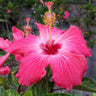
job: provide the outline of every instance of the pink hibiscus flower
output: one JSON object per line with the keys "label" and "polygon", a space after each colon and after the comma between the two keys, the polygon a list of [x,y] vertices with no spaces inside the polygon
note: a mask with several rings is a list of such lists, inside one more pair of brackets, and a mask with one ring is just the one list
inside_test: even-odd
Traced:
{"label": "pink hibiscus flower", "polygon": [[62,87],[60,88],[65,88],[68,90],[72,88],[72,86],[76,85],[80,85],[81,83],[82,78],[85,72],[88,68],[87,66],[87,62],[86,58],[87,56],[91,56],[91,50],[86,46],[86,42],[83,37],[82,34],[81,30],[74,26],[70,26],[70,27],[67,31],[58,29],[56,27],[52,27],[52,40],[51,47],[50,49],[49,42],[49,27],[47,27],[44,25],[36,23],[39,29],[39,31],[40,35],[36,37],[35,35],[30,35],[23,39],[18,40],[14,41],[12,45],[8,48],[6,49],[7,53],[18,54],[23,54],[22,58],[20,60],[20,64],[18,73],[15,76],[19,78],[18,82],[23,85],[29,86],[32,84],[37,82],[46,75],[46,71],[45,68],[49,65],[52,72],[52,78],[56,85]]}
{"label": "pink hibiscus flower", "polygon": [[64,19],[68,19],[70,17],[70,13],[67,11],[65,11],[64,14],[64,16],[65,14]]}
{"label": "pink hibiscus flower", "polygon": [[[4,64],[7,59],[10,55],[12,53],[6,51],[13,44],[8,39],[5,40],[3,38],[0,38],[0,49],[4,50],[7,54],[5,55],[5,57],[3,55],[4,59],[1,59],[0,62],[1,65]],[[15,26],[12,27],[12,32],[13,32],[13,42],[24,39],[24,32],[15,27]],[[15,55],[16,60],[18,60],[19,61],[22,57],[23,56],[23,53],[22,54],[20,53],[19,55],[17,51],[15,53],[13,52],[13,55]],[[31,26],[29,26],[29,21],[30,21],[30,18],[28,17],[26,18],[26,21],[27,21],[27,27],[30,28]],[[27,33],[25,32],[25,35],[28,36],[30,33],[29,33],[29,29],[28,29]],[[25,26],[25,29],[26,29],[26,26]],[[0,58],[2,58],[1,56]],[[26,52],[26,51],[23,51]],[[27,34],[27,35],[26,34]]]}
{"label": "pink hibiscus flower", "polygon": [[[5,54],[7,55],[0,57],[0,75],[8,75],[10,71],[10,68],[7,66],[3,67],[1,66],[5,63],[4,60],[8,58],[5,58],[9,56],[9,54]],[[2,61],[3,61],[3,62],[2,63]]]}
{"label": "pink hibiscus flower", "polygon": [[[7,54],[1,57],[0,58],[0,75],[8,75],[10,71],[10,68],[8,66],[2,67],[2,66],[5,62],[9,56],[10,54],[8,52]],[[11,43],[8,39],[4,40],[3,38],[0,38],[0,49],[6,50],[7,48]]]}
{"label": "pink hibiscus flower", "polygon": [[[6,61],[10,55],[12,53],[10,53],[6,51],[8,47],[9,48],[10,47],[12,43],[7,39],[5,40],[2,38],[0,38],[0,49],[4,50],[7,54],[3,55],[5,56],[0,57],[0,75],[6,74],[5,75],[9,74],[10,70],[11,69],[7,66],[3,67],[2,66]],[[12,28],[13,34],[13,38],[14,40],[18,40],[24,38],[24,33],[20,30],[15,27],[15,26]],[[16,58],[18,54],[15,54]]]}
{"label": "pink hibiscus flower", "polygon": [[[4,57],[3,55],[4,59],[1,59],[3,57],[0,57],[0,61],[0,65],[4,64],[7,59],[10,55],[12,53],[10,53],[6,51],[12,44],[8,39],[4,40],[3,38],[0,38],[0,49],[4,50],[7,54],[6,53]],[[24,38],[24,33],[20,30],[14,26],[12,28],[13,35],[13,39],[14,41],[19,40]],[[17,54],[13,54],[17,57],[19,55]],[[18,59],[17,58],[17,60],[18,60]]]}
{"label": "pink hibiscus flower", "polygon": [[8,8],[7,13],[9,13],[13,10],[9,9]]}
{"label": "pink hibiscus flower", "polygon": [[[6,61],[10,55],[12,53],[8,52],[7,51],[7,50],[12,44],[13,43],[8,40],[9,39],[4,40],[4,39],[0,37],[0,49],[1,49],[7,53],[5,55],[1,57],[0,58],[0,75],[5,74],[5,75],[9,73],[10,72],[10,68],[8,66],[4,67],[1,66],[6,62]],[[16,41],[24,39],[24,32],[23,32],[14,26],[12,28],[13,36],[13,40],[15,41],[12,42]],[[18,61],[22,58],[23,54],[19,53],[21,54],[16,53],[12,54],[15,55],[16,60],[18,60]]]}

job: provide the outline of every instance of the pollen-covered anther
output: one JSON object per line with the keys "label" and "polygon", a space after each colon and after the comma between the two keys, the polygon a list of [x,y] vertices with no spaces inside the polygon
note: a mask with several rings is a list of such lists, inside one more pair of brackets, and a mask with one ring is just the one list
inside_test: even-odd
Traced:
{"label": "pollen-covered anther", "polygon": [[46,12],[43,17],[43,22],[44,20],[45,25],[49,26],[50,24],[53,25],[54,25],[56,18],[55,12],[54,14],[53,11],[50,15],[49,12]]}

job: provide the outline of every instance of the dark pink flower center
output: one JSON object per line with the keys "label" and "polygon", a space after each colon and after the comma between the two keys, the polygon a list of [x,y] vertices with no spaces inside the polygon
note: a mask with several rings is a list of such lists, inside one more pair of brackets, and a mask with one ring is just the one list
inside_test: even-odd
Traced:
{"label": "dark pink flower center", "polygon": [[4,70],[4,74],[8,74],[9,72],[9,70]]}
{"label": "dark pink flower center", "polygon": [[50,49],[49,43],[48,41],[45,45],[43,44],[40,45],[40,46],[43,51],[44,54],[48,55],[53,54],[54,55],[58,53],[58,49],[62,48],[61,47],[61,44],[57,43],[58,44],[54,44],[54,40],[52,43],[52,47]]}

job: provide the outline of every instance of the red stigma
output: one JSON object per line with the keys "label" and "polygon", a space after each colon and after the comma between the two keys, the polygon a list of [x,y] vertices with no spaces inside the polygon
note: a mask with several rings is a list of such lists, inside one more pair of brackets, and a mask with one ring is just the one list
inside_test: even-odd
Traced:
{"label": "red stigma", "polygon": [[44,4],[49,8],[51,8],[51,7],[53,4],[54,3],[50,1]]}
{"label": "red stigma", "polygon": [[44,4],[46,5],[49,6],[47,5],[52,6],[53,4],[53,2],[49,2],[51,1],[48,2]]}
{"label": "red stigma", "polygon": [[27,24],[30,20],[30,17],[28,17],[25,19],[27,22]]}

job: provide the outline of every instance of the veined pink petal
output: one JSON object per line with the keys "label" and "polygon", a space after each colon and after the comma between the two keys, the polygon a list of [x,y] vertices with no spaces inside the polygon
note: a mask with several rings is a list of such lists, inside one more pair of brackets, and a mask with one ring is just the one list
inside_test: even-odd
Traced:
{"label": "veined pink petal", "polygon": [[80,85],[81,83],[82,78],[85,72],[88,68],[87,66],[87,62],[85,58],[85,56],[81,55],[77,55],[67,52],[62,52],[61,54],[55,55],[52,56],[52,54],[49,58],[49,64],[52,71],[52,75],[53,75],[52,77],[53,81],[57,84],[55,85],[62,87],[60,88],[64,88],[68,90],[73,88],[71,87],[75,85]]}
{"label": "veined pink petal", "polygon": [[16,55],[18,54],[25,55],[23,54],[29,51],[33,51],[35,52],[39,51],[37,52],[41,51],[39,46],[41,43],[38,36],[37,38],[35,35],[31,35],[31,34],[26,37],[26,38],[14,41],[10,47],[6,50],[8,53],[13,53],[11,54]]}
{"label": "veined pink petal", "polygon": [[3,38],[0,38],[0,49],[4,50],[5,52],[6,50],[11,44],[11,43],[8,39],[4,40]]}
{"label": "veined pink petal", "polygon": [[61,34],[65,33],[65,30],[62,30],[55,27],[52,27],[51,31],[52,29],[52,34],[51,32],[52,36],[52,40],[56,40],[57,38],[57,37],[61,36]]}
{"label": "veined pink petal", "polygon": [[47,26],[37,23],[35,23],[37,26],[39,30],[39,33],[41,41],[43,44],[47,44],[46,43],[49,39],[49,28]]}
{"label": "veined pink petal", "polygon": [[1,67],[0,70],[0,75],[8,75],[10,71],[10,68],[7,66],[3,67]]}
{"label": "veined pink petal", "polygon": [[[46,43],[49,39],[49,27],[38,23],[35,24],[37,25],[39,30],[40,38],[43,44],[47,44]],[[52,27],[51,31],[53,32],[51,32],[52,36],[52,40],[54,40],[59,36],[65,32],[65,30],[61,30],[55,27]]]}
{"label": "veined pink petal", "polygon": [[78,27],[72,26],[66,31],[66,32],[56,39],[54,43],[58,43],[58,42],[62,44],[62,50],[64,50],[68,51],[72,53],[79,54],[80,55],[91,56],[91,50],[87,47],[86,42],[83,37],[82,35],[82,31],[77,28]]}
{"label": "veined pink petal", "polygon": [[14,40],[18,40],[24,38],[24,32],[14,26],[12,27],[13,37]]}
{"label": "veined pink petal", "polygon": [[10,54],[11,53],[8,53],[4,55],[5,56],[0,57],[0,67],[5,63],[8,58]]}
{"label": "veined pink petal", "polygon": [[35,54],[37,53],[34,54],[30,52],[28,53],[26,54],[28,55],[24,55],[26,56],[21,59],[21,65],[20,63],[18,74],[17,72],[16,77],[20,78],[19,79],[18,82],[23,85],[29,86],[34,83],[38,82],[40,79],[44,77],[46,73],[45,68],[46,68],[48,64],[47,60],[47,56],[44,56],[40,54]]}

